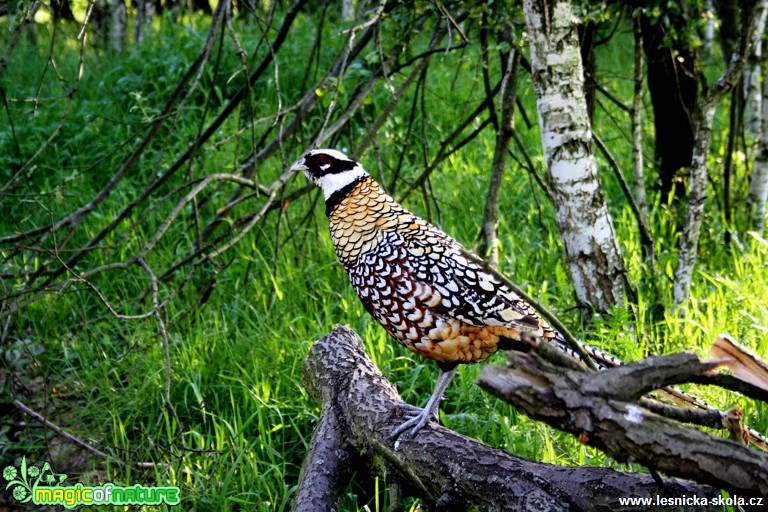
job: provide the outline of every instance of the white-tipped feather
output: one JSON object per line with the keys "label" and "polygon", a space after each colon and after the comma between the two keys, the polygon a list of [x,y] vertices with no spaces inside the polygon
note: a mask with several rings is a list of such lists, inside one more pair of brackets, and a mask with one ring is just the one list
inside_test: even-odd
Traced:
{"label": "white-tipped feather", "polygon": [[[403,404],[401,408],[408,419],[389,436],[392,440],[407,431],[412,437],[436,414],[442,394],[455,372],[457,362],[478,362],[487,357],[497,346],[485,353],[470,346],[465,349],[464,359],[451,358],[468,336],[459,336],[461,321],[475,322],[466,325],[493,327],[511,325],[510,329],[538,329],[538,333],[547,332],[529,312],[530,307],[493,277],[460,255],[464,250],[451,238],[405,210],[373,182],[364,190],[350,191],[352,195],[369,193],[372,200],[389,203],[388,207],[365,213],[361,217],[372,222],[370,229],[342,219],[344,212],[335,211],[345,208],[343,201],[334,205],[328,216],[342,228],[331,227],[334,243],[360,297],[372,310],[374,316],[396,339],[416,352],[444,363],[434,392],[424,410]],[[301,171],[324,191],[326,200],[336,192],[356,181],[369,175],[360,164],[338,151],[329,148],[309,151],[292,166],[292,170]],[[758,385],[768,383],[768,366],[755,356],[738,358],[747,352],[721,342],[714,347],[749,370],[744,378]],[[381,236],[376,251],[361,248],[361,231],[382,230],[375,222],[382,211],[389,212],[389,233]],[[661,395],[692,409],[715,409],[673,385],[657,391]],[[763,435],[743,425],[740,416],[732,413],[732,435],[747,438],[762,449],[768,449],[768,443]],[[591,347],[581,344],[586,356],[592,358],[600,370],[622,365],[622,361]],[[546,338],[554,347],[578,361],[582,356],[573,350],[559,333],[548,331],[555,334]],[[392,231],[391,224],[404,223],[397,226],[425,243],[406,245],[402,234]],[[370,203],[364,198],[356,197],[345,206],[358,215]],[[628,405],[629,421],[641,422],[645,413],[640,406]],[[393,254],[399,249],[413,264],[413,270]],[[480,297],[501,296],[495,304],[495,298],[479,303]],[[472,290],[476,299],[461,291]],[[378,274],[385,266],[390,274]],[[440,259],[451,260],[452,264],[440,263]],[[431,270],[433,281],[426,281]],[[737,376],[745,373],[733,368]],[[370,267],[359,272],[358,266]],[[420,339],[419,328],[424,330]],[[430,355],[427,348],[435,349]]]}

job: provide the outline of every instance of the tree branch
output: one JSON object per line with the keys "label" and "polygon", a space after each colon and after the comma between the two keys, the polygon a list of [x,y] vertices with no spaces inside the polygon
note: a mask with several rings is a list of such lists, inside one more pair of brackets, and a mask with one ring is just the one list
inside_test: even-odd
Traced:
{"label": "tree branch", "polygon": [[479,380],[480,386],[518,408],[530,417],[576,435],[584,443],[598,448],[620,461],[631,460],[671,475],[721,487],[742,494],[756,494],[768,496],[768,455],[655,414],[635,400],[651,389],[683,382],[718,365],[718,361],[701,361],[692,354],[677,354],[655,357],[594,373],[578,369],[566,370],[544,360],[535,353],[525,354],[511,352],[507,354],[509,365],[485,368]]}
{"label": "tree branch", "polygon": [[[619,497],[652,497],[664,493],[650,476],[621,472],[605,468],[579,467],[562,467],[531,461],[490,447],[434,424],[428,424],[415,439],[402,439],[396,450],[386,436],[403,421],[396,407],[402,401],[392,384],[388,382],[364,352],[362,341],[350,328],[338,326],[327,336],[315,342],[304,362],[305,386],[310,394],[323,410],[323,417],[303,467],[294,510],[329,510],[345,489],[345,479],[336,464],[351,451],[364,455],[367,466],[377,474],[384,475],[389,483],[399,485],[405,494],[422,498],[428,506],[444,510],[517,510],[540,511],[571,510],[616,511],[633,509],[618,502]],[[671,479],[667,493],[714,497],[718,493],[713,488]],[[314,493],[308,487],[317,482],[333,482],[335,492],[327,492],[328,484],[323,484],[323,503],[315,501],[313,508],[303,508],[305,497]],[[326,441],[320,430],[327,432],[329,425],[328,413],[334,415],[339,433],[330,435],[345,442]],[[329,451],[329,446],[343,446],[344,454]],[[350,461],[363,461],[351,456]]]}

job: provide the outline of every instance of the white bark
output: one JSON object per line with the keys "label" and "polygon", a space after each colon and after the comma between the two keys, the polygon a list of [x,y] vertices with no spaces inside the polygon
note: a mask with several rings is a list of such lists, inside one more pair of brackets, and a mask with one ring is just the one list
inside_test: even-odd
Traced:
{"label": "white bark", "polygon": [[[743,9],[739,47],[732,56],[725,72],[708,90],[693,113],[694,133],[694,142],[689,189],[688,205],[678,261],[674,272],[673,299],[675,307],[679,307],[689,296],[691,282],[697,254],[698,244],[706,196],[707,174],[707,160],[711,142],[712,123],[716,107],[720,100],[733,88],[740,78],[748,48],[748,38],[743,36],[744,30],[753,29],[754,9]],[[684,309],[679,309],[679,314],[684,314]]]}
{"label": "white bark", "polygon": [[762,95],[762,125],[759,140],[758,150],[750,180],[750,186],[748,196],[748,204],[751,211],[752,225],[753,229],[761,233],[765,230],[766,210],[766,203],[768,200],[768,76],[763,80]]}
{"label": "white bark", "polygon": [[746,99],[746,103],[744,111],[744,121],[746,130],[753,135],[759,135],[762,125],[761,115],[762,105],[762,96],[760,80],[762,72],[762,68],[760,64],[756,64],[752,67],[745,70],[744,82]]}
{"label": "white bark", "polygon": [[110,30],[112,38],[112,44],[114,49],[120,51],[125,47],[126,36],[127,14],[125,2],[124,0],[110,0],[111,28]]}
{"label": "white bark", "polygon": [[357,6],[357,0],[342,0],[342,19],[346,21],[351,21],[355,19],[356,12]]}
{"label": "white bark", "polygon": [[524,0],[524,9],[531,45],[531,62],[534,88],[536,93],[542,143],[548,178],[553,193],[557,220],[578,302],[599,312],[607,312],[611,305],[623,303],[625,271],[612,223],[599,182],[596,161],[592,152],[592,131],[587,112],[582,64],[577,38],[576,21],[569,1]]}
{"label": "white bark", "polygon": [[694,146],[692,160],[686,220],[682,235],[682,241],[677,264],[674,274],[673,299],[675,306],[682,304],[689,296],[691,282],[696,259],[700,231],[706,194],[707,174],[707,159],[711,143],[712,122],[717,104],[708,93],[694,112]]}
{"label": "white bark", "polygon": [[713,0],[706,0],[706,10],[713,15],[707,17],[707,21],[705,25],[703,42],[704,50],[710,55],[714,54],[715,42],[715,18],[714,14],[716,10]]}
{"label": "white bark", "polygon": [[642,140],[642,93],[644,76],[643,63],[642,35],[639,18],[635,18],[634,23],[635,40],[634,67],[634,89],[633,104],[631,116],[632,124],[632,166],[635,183],[635,199],[642,221],[649,226],[648,211],[644,175],[644,167]]}
{"label": "white bark", "polygon": [[[756,15],[758,19],[757,29],[753,35],[753,49],[750,60],[753,65],[749,75],[745,75],[745,82],[748,82],[748,93],[745,114],[747,127],[757,138],[757,152],[752,172],[750,178],[750,186],[748,196],[748,204],[750,211],[752,228],[760,233],[764,232],[766,216],[766,202],[768,198],[768,73],[765,68],[763,32],[764,33],[768,16],[768,0],[763,0],[758,4]],[[762,77],[762,87],[759,85]]]}
{"label": "white bark", "polygon": [[154,18],[155,12],[155,8],[153,2],[150,0],[137,0],[136,4],[137,14],[135,24],[135,42],[139,43],[143,42],[146,29],[151,26],[152,19]]}
{"label": "white bark", "polygon": [[768,0],[761,0],[756,9],[757,27],[752,36],[752,49],[749,59],[749,64],[744,71],[744,82],[746,102],[744,113],[745,128],[754,135],[759,136],[762,128],[762,103],[763,95],[761,85],[762,65],[764,61],[763,56],[763,36],[766,26],[766,19],[768,15]]}

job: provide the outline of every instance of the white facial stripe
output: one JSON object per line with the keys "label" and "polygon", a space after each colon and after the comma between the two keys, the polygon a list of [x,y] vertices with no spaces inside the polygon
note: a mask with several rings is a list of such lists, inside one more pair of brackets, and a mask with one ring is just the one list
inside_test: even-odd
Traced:
{"label": "white facial stripe", "polygon": [[323,153],[328,155],[332,157],[337,160],[346,161],[351,161],[350,157],[340,151],[333,149],[315,149],[308,152],[309,155],[314,155],[319,153]]}
{"label": "white facial stripe", "polygon": [[353,182],[363,177],[368,176],[368,174],[360,164],[357,164],[350,170],[335,174],[328,174],[321,177],[316,180],[316,184],[322,188],[326,200],[335,192],[343,188]]}

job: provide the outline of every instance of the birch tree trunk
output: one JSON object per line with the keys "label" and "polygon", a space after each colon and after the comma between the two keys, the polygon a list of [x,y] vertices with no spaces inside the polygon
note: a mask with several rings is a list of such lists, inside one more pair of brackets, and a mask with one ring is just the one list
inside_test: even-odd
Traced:
{"label": "birch tree trunk", "polygon": [[[714,54],[715,40],[715,17],[709,16],[707,19],[703,33],[703,42],[704,50],[710,55]],[[706,0],[705,3],[706,10],[710,12],[715,12],[715,2],[712,0]]]}
{"label": "birch tree trunk", "polygon": [[707,171],[707,159],[711,141],[712,122],[716,106],[720,98],[714,99],[711,94],[707,94],[693,114],[694,128],[694,149],[692,163],[686,219],[682,235],[682,241],[677,264],[674,273],[673,300],[675,307],[680,306],[689,296],[693,270],[695,265],[700,231],[706,195]]}
{"label": "birch tree trunk", "polygon": [[351,21],[355,19],[355,14],[357,6],[357,0],[342,0],[342,18],[346,21]]}
{"label": "birch tree trunk", "polygon": [[[746,4],[740,16],[742,18],[738,48],[734,52],[726,70],[708,90],[692,114],[694,127],[694,145],[691,169],[688,204],[680,251],[674,274],[673,299],[675,307],[679,307],[688,298],[696,257],[706,195],[707,176],[708,172],[707,160],[710,147],[713,117],[718,103],[739,81],[749,45],[749,33],[754,17],[754,6]],[[685,312],[680,310],[681,315]]]}
{"label": "birch tree trunk", "polygon": [[764,60],[763,55],[763,36],[766,26],[766,19],[768,15],[768,0],[761,0],[757,6],[755,14],[757,21],[757,27],[752,36],[752,50],[749,55],[748,64],[744,71],[744,79],[746,103],[744,113],[744,121],[746,129],[755,136],[759,136],[762,128],[762,100],[763,94],[761,88],[762,69]]}
{"label": "birch tree trunk", "polygon": [[[748,204],[751,220],[751,228],[762,234],[765,230],[766,204],[768,197],[768,72],[764,55],[765,45],[763,39],[768,16],[768,0],[761,0],[756,10],[757,28],[753,33],[753,49],[750,55],[750,65],[749,75],[744,74],[747,85],[747,105],[745,111],[745,122],[748,128],[757,138],[757,152],[751,176],[748,197]],[[760,84],[762,78],[762,88]]]}
{"label": "birch tree trunk", "polygon": [[626,274],[612,223],[599,182],[596,162],[592,150],[592,134],[584,93],[584,80],[575,19],[570,2],[561,0],[525,0],[523,4],[531,45],[531,67],[548,180],[553,194],[557,220],[579,306],[593,309],[598,312],[607,312],[612,305],[623,303]]}
{"label": "birch tree trunk", "polygon": [[634,88],[633,103],[631,115],[632,125],[632,166],[635,183],[635,198],[642,221],[649,225],[647,200],[645,186],[642,138],[642,97],[644,75],[643,64],[642,32],[639,18],[635,17],[634,22],[635,47],[634,58]]}
{"label": "birch tree trunk", "polygon": [[112,45],[115,50],[121,51],[125,46],[127,38],[126,34],[127,28],[127,10],[125,0],[110,0],[110,12],[111,20],[110,33],[112,41]]}
{"label": "birch tree trunk", "polygon": [[750,182],[750,186],[748,196],[748,203],[751,213],[751,217],[752,229],[762,234],[765,230],[766,208],[766,203],[768,200],[768,76],[764,76],[762,91],[762,123],[757,154],[755,160]]}
{"label": "birch tree trunk", "polygon": [[137,12],[135,24],[135,35],[134,33],[135,42],[139,43],[143,42],[146,29],[150,25],[155,14],[155,7],[151,0],[137,0],[136,5]]}

